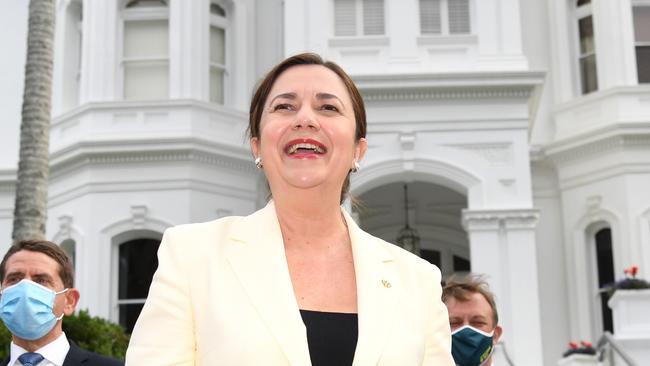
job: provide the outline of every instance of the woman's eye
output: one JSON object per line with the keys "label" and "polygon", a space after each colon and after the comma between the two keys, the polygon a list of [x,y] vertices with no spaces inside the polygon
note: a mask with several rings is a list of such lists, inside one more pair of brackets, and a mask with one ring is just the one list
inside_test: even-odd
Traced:
{"label": "woman's eye", "polygon": [[294,109],[292,105],[287,103],[281,103],[279,104],[278,104],[273,107],[273,111],[284,110],[292,110]]}
{"label": "woman's eye", "polygon": [[336,106],[329,104],[325,104],[321,106],[321,109],[324,110],[329,111],[338,112],[339,110]]}

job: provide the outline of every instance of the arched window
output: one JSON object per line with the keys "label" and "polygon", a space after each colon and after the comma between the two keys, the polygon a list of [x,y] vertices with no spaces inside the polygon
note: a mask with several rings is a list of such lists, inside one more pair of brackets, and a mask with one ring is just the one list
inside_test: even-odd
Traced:
{"label": "arched window", "polygon": [[169,28],[168,24],[169,12],[166,0],[132,0],[126,2],[122,10],[123,26],[122,66],[123,72],[123,99],[136,100],[158,99],[169,98]]}
{"label": "arched window", "polygon": [[419,0],[420,20],[420,32],[424,35],[443,35],[466,34],[471,33],[470,18],[470,4],[469,0]]}
{"label": "arched window", "polygon": [[[614,282],[614,269],[611,228],[604,228],[597,231],[594,236],[595,250],[595,259],[597,272],[598,284],[599,289]],[[602,324],[602,330],[613,332],[613,323],[611,310],[607,304],[609,297],[606,292],[600,292],[600,309]]]}
{"label": "arched window", "polygon": [[580,89],[582,94],[586,94],[597,90],[598,86],[596,51],[591,5],[591,0],[576,0],[576,13],[578,37],[578,58],[580,82]]}
{"label": "arched window", "polygon": [[153,275],[158,265],[157,252],[160,242],[159,240],[143,238],[128,241],[119,245],[118,262],[118,301],[117,299],[119,318],[119,323],[125,327],[130,334],[140,313],[146,299]]}
{"label": "arched window", "polygon": [[62,242],[61,242],[60,246],[66,253],[71,258],[73,266],[76,270],[76,244],[74,240],[70,239],[67,239]]}
{"label": "arched window", "polygon": [[227,51],[229,24],[227,8],[221,3],[213,0],[210,4],[210,18],[209,53],[210,57],[209,62],[209,100],[214,103],[224,104],[225,98],[225,89],[227,73]]}

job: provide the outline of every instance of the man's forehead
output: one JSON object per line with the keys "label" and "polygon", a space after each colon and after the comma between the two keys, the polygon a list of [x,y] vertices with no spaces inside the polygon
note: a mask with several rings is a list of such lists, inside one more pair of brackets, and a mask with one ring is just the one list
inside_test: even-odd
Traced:
{"label": "man's forehead", "polygon": [[5,272],[7,275],[13,273],[40,274],[48,274],[58,279],[59,265],[54,259],[43,253],[24,250],[22,250],[15,253],[7,260],[6,265]]}
{"label": "man's forehead", "polygon": [[490,317],[492,314],[492,310],[489,303],[487,301],[480,293],[471,293],[466,301],[460,300],[452,297],[447,299],[446,302],[450,316],[471,316],[469,317],[479,316]]}

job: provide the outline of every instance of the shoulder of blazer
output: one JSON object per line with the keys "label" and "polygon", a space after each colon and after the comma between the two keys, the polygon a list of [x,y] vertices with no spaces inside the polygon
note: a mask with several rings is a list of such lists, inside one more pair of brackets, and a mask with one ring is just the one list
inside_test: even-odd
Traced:
{"label": "shoulder of blazer", "polygon": [[125,362],[109,357],[100,355],[83,349],[76,345],[73,341],[69,341],[70,348],[62,366],[81,366],[79,365],[88,366],[123,366]]}

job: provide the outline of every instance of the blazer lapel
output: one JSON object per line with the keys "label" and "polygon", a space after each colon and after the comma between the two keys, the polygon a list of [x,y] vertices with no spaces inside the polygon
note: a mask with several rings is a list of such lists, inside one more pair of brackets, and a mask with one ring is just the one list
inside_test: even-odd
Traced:
{"label": "blazer lapel", "polygon": [[398,278],[393,272],[392,255],[383,245],[377,243],[377,239],[361,230],[347,213],[343,211],[348,227],[353,253],[357,286],[358,319],[359,333],[354,359],[353,366],[376,365],[389,336],[394,320],[400,285]]}
{"label": "blazer lapel", "polygon": [[231,241],[227,249],[227,258],[235,273],[261,317],[277,340],[290,363],[294,365],[311,365],[305,327],[300,314],[293,289],[288,269],[282,236],[272,200],[264,209],[242,219],[233,229],[230,236]]}

